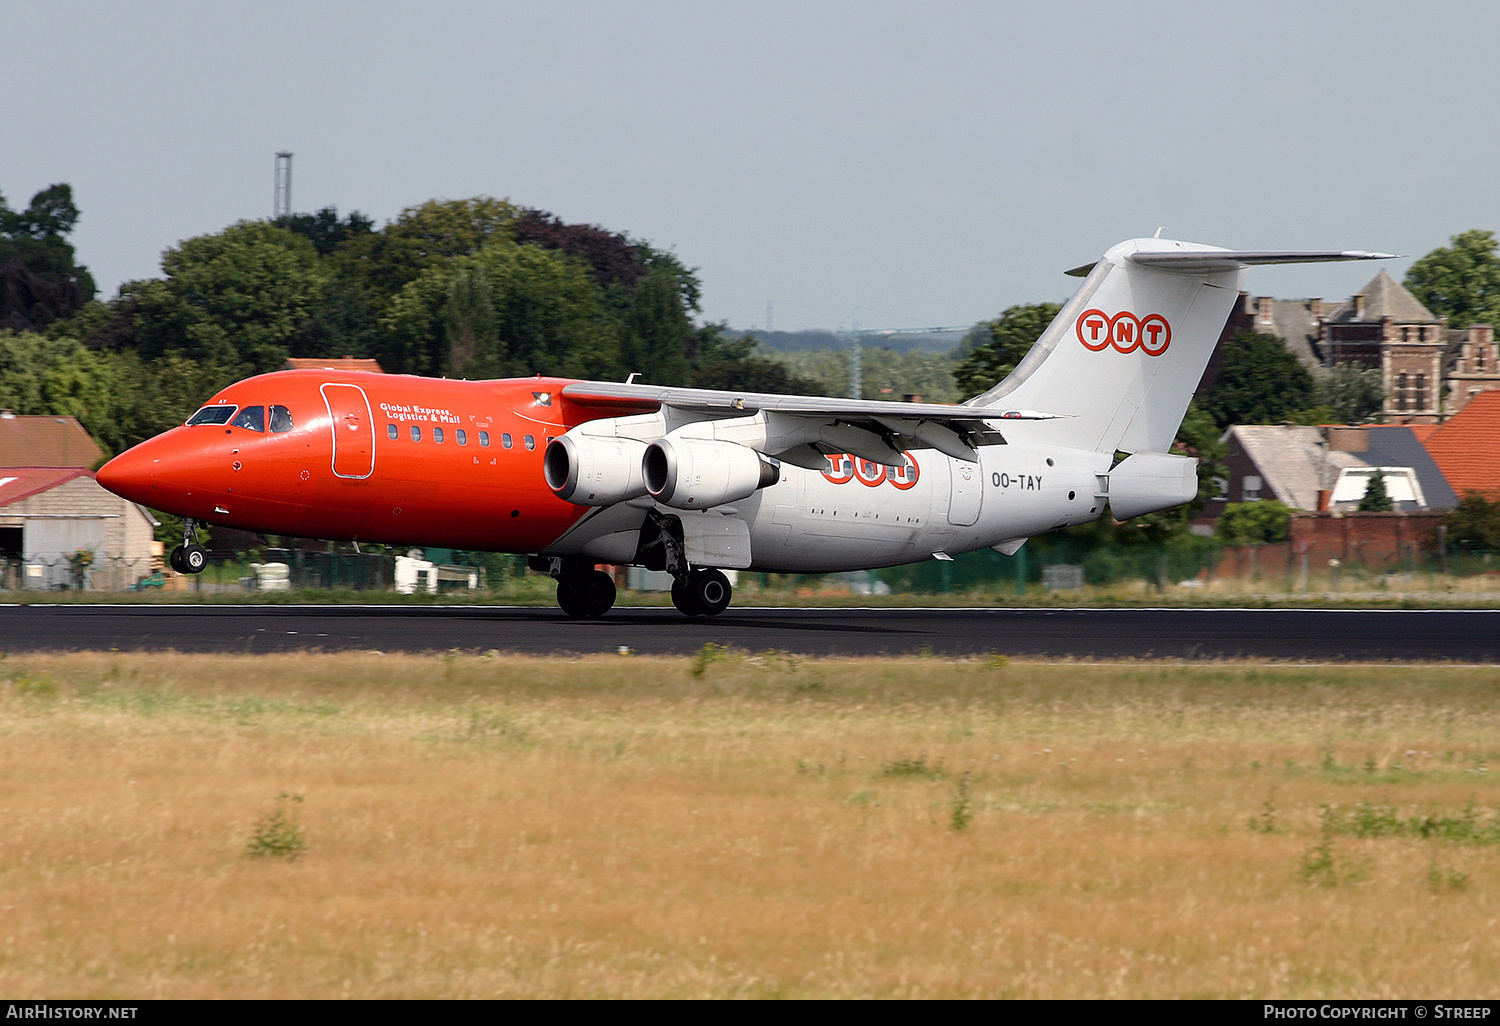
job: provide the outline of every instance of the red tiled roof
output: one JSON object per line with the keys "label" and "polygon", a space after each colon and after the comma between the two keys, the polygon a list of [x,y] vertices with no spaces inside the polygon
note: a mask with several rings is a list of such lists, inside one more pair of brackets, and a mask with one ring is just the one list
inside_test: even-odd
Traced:
{"label": "red tiled roof", "polygon": [[1461,497],[1469,490],[1500,498],[1500,390],[1489,390],[1476,395],[1460,412],[1439,427],[1424,443],[1456,494]]}
{"label": "red tiled roof", "polygon": [[87,470],[73,468],[32,467],[0,468],[0,508],[13,504],[38,493],[48,490],[80,476],[93,476]]}
{"label": "red tiled roof", "polygon": [[0,415],[0,466],[89,468],[103,459],[103,452],[74,417],[50,415],[14,415],[7,412]]}
{"label": "red tiled roof", "polygon": [[328,369],[348,371],[366,371],[384,373],[377,360],[362,358],[347,357],[341,358],[288,358],[283,369]]}

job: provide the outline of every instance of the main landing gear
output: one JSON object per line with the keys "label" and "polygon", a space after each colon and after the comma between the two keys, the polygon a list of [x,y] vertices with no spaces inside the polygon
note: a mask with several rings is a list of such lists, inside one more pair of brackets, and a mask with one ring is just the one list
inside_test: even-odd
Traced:
{"label": "main landing gear", "polygon": [[[564,613],[575,619],[596,619],[605,615],[614,605],[617,593],[613,578],[608,573],[595,569],[591,563],[556,557],[534,557],[529,560],[530,569],[549,574],[557,580],[557,603]],[[730,605],[733,589],[725,574],[716,568],[699,568],[678,573],[671,589],[673,605],[686,616],[717,616]]]}
{"label": "main landing gear", "polygon": [[732,598],[732,587],[726,575],[716,568],[700,568],[682,575],[675,580],[671,590],[672,604],[686,616],[717,616],[727,608]]}
{"label": "main landing gear", "polygon": [[184,522],[184,533],[183,544],[174,548],[169,555],[169,563],[172,569],[181,574],[199,574],[205,569],[207,561],[206,551],[197,544],[197,525],[193,519],[187,518]]}

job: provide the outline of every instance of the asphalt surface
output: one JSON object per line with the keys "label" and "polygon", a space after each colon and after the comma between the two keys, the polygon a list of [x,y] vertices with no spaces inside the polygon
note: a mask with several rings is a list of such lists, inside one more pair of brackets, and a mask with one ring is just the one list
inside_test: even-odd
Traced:
{"label": "asphalt surface", "polygon": [[623,608],[598,621],[571,621],[557,610],[524,607],[31,605],[0,607],[0,652],[102,650],[249,653],[297,650],[484,651],[492,649],[537,654],[618,652],[622,646],[641,653],[693,653],[709,642],[755,651],[771,649],[812,655],[961,654],[986,653],[1080,659],[1161,658],[1182,659],[1254,658],[1317,661],[1444,661],[1500,664],[1500,610],[1194,609],[1098,609],[732,608],[716,619],[686,618],[669,609]]}

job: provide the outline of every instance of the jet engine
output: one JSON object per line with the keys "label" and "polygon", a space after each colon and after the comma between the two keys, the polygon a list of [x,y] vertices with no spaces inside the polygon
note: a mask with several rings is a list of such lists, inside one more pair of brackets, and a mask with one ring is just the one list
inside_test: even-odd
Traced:
{"label": "jet engine", "polygon": [[646,446],[642,466],[646,490],[662,504],[684,510],[705,509],[746,497],[779,480],[780,464],[748,447],[724,441],[666,437]]}
{"label": "jet engine", "polygon": [[609,505],[644,495],[646,487],[642,477],[643,456],[646,450],[645,442],[627,438],[567,434],[553,439],[544,453],[544,475],[547,485],[563,500],[583,505],[598,506]]}

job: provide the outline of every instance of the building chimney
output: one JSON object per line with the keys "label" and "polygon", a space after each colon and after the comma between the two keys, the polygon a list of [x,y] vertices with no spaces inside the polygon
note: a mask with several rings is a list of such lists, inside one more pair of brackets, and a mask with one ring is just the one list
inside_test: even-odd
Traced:
{"label": "building chimney", "polygon": [[1362,322],[1365,318],[1365,296],[1362,294],[1357,294],[1353,297],[1354,309],[1354,319]]}
{"label": "building chimney", "polygon": [[1327,431],[1328,439],[1328,445],[1331,450],[1355,453],[1367,452],[1369,448],[1369,435],[1368,428],[1360,426],[1330,426]]}

